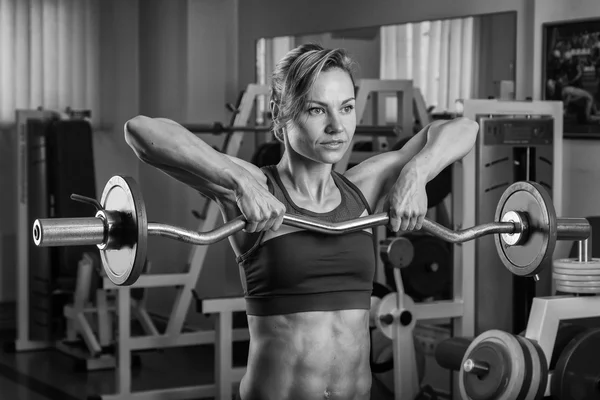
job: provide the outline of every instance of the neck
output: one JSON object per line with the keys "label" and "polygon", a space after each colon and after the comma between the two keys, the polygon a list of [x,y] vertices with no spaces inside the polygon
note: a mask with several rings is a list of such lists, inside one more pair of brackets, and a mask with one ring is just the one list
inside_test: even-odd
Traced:
{"label": "neck", "polygon": [[335,184],[331,176],[332,169],[332,165],[316,162],[286,150],[277,166],[278,171],[281,177],[291,183],[293,190],[319,203],[331,190],[335,188]]}

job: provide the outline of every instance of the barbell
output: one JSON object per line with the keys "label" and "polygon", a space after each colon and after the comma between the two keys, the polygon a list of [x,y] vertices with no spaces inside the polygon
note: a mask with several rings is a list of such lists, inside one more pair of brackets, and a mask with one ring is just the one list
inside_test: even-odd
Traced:
{"label": "barbell", "polygon": [[[244,132],[251,133],[266,133],[272,131],[273,127],[268,125],[258,126],[228,126],[224,125],[220,122],[215,122],[211,124],[196,124],[194,123],[182,124],[183,127],[195,134],[202,134],[202,133],[218,135],[224,133]],[[398,137],[401,133],[401,127],[397,126],[357,125],[354,133],[360,135],[365,135],[389,137]]]}
{"label": "barbell", "polygon": [[[147,256],[147,239],[149,235],[160,236],[195,245],[209,245],[220,241],[244,229],[246,222],[243,217],[236,218],[211,231],[199,232],[161,223],[148,222],[145,206],[139,186],[133,178],[117,175],[109,179],[103,191],[100,201],[77,195],[70,196],[74,200],[86,202],[96,207],[95,217],[36,219],[33,225],[33,241],[38,247],[95,245],[99,248],[104,270],[108,278],[116,285],[132,285],[142,272]],[[509,186],[503,194],[496,211],[496,222],[483,224],[458,231],[454,231],[427,219],[423,219],[422,230],[451,243],[461,243],[494,234],[497,250],[504,264],[512,273],[522,276],[536,276],[545,266],[545,262],[551,259],[557,240],[582,240],[590,236],[590,226],[587,220],[582,218],[557,218],[550,197],[543,187],[533,182],[518,182]],[[329,235],[340,235],[388,224],[389,216],[384,212],[337,223],[331,223],[297,215],[285,214],[282,224]]]}

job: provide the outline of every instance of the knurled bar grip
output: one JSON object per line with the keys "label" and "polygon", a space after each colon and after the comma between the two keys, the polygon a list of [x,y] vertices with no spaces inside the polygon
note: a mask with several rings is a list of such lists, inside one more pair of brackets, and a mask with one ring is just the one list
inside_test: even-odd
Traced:
{"label": "knurled bar grip", "polygon": [[[101,218],[90,217],[86,218],[65,218],[39,219],[34,222],[33,235],[36,245],[41,247],[60,246],[69,246],[101,244],[106,241],[106,227],[104,222]],[[160,223],[148,223],[148,235],[161,236],[196,245],[206,245],[218,242],[244,229],[246,223],[244,217],[239,217],[210,232],[197,232],[183,228]],[[329,223],[318,220],[295,215],[285,214],[283,220],[283,224],[326,234],[339,235],[388,224],[389,220],[387,213],[380,213],[340,223]],[[425,218],[422,225],[422,230],[449,242],[458,243],[468,241],[482,236],[498,233],[515,233],[518,229],[513,222],[489,223],[459,231],[453,231]]]}

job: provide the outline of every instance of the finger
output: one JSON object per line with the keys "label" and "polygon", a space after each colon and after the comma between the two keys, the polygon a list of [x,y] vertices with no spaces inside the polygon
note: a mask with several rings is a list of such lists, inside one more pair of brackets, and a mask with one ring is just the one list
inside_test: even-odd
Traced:
{"label": "finger", "polygon": [[274,221],[272,228],[273,231],[277,231],[281,226],[283,223],[284,214],[282,214],[278,216]]}
{"label": "finger", "polygon": [[418,230],[422,229],[423,222],[425,217],[424,215],[420,215],[417,219],[417,222],[415,226],[415,229]]}
{"label": "finger", "polygon": [[417,215],[412,215],[414,216],[411,216],[407,229],[411,231],[414,230],[417,222]]}
{"label": "finger", "polygon": [[283,223],[283,221],[285,214],[285,208],[283,205],[275,212],[274,219],[272,230],[274,230],[275,231],[279,229]]}
{"label": "finger", "polygon": [[248,233],[252,233],[256,232],[257,226],[257,222],[247,220],[246,225],[244,229],[244,231]]}
{"label": "finger", "polygon": [[260,232],[264,230],[265,230],[265,226],[268,220],[269,219],[264,219],[264,218],[259,221],[258,221],[257,225],[256,232]]}
{"label": "finger", "polygon": [[398,231],[400,228],[402,221],[402,219],[398,217],[390,217],[390,228],[392,232],[398,232]]}
{"label": "finger", "polygon": [[410,221],[410,215],[405,215],[404,217],[403,215],[402,222],[400,228],[401,230],[406,231],[408,228]]}
{"label": "finger", "polygon": [[262,228],[262,230],[266,231],[271,230],[273,225],[275,221],[274,218],[271,217],[270,219],[266,220],[264,225]]}

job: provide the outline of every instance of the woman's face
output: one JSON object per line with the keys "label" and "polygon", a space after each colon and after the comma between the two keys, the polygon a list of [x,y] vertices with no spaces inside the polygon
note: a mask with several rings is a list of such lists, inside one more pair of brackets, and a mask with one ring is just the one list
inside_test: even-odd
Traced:
{"label": "woman's face", "polygon": [[321,72],[309,93],[306,107],[295,121],[290,121],[287,125],[287,140],[292,149],[299,154],[316,162],[332,164],[339,162],[351,144],[356,125],[354,85],[348,73],[338,68],[334,68]]}

